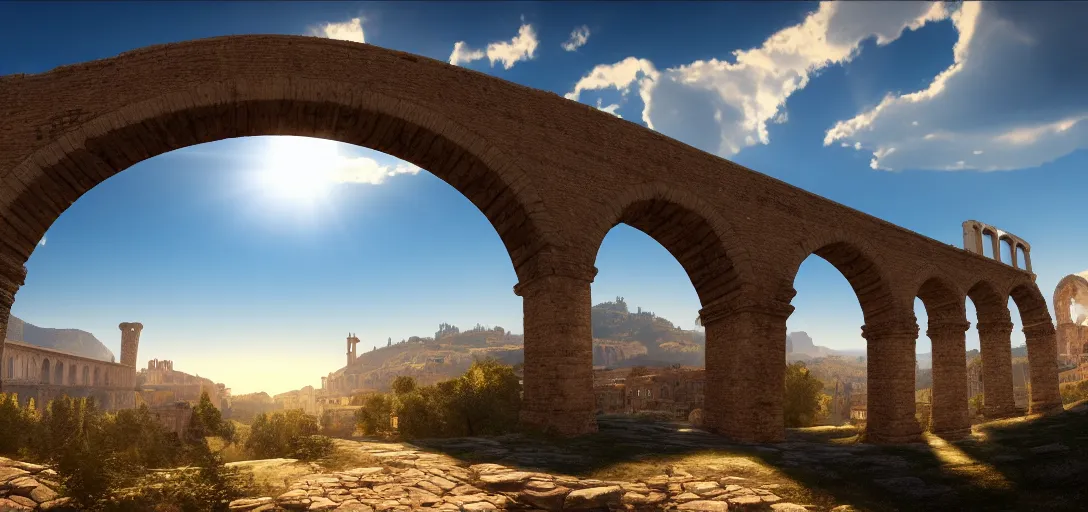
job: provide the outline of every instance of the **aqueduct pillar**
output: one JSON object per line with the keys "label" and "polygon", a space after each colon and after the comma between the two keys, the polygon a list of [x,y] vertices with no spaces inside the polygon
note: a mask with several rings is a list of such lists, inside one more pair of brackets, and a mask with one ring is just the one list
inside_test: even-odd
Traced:
{"label": "aqueduct pillar", "polygon": [[984,414],[988,419],[1004,418],[1015,414],[1014,388],[1012,370],[1011,342],[1012,322],[1007,318],[1004,319],[978,323],[982,362],[983,380]]}
{"label": "aqueduct pillar", "polygon": [[1062,410],[1063,406],[1060,391],[1058,375],[1056,330],[1049,321],[1031,326],[1025,326],[1023,330],[1026,340],[1030,371],[1030,413],[1044,413]]}
{"label": "aqueduct pillar", "polygon": [[946,438],[959,438],[971,433],[971,422],[969,413],[966,353],[966,332],[970,327],[970,323],[965,321],[931,324],[926,332],[932,343],[932,420],[931,429],[933,433]]}
{"label": "aqueduct pillar", "polygon": [[868,362],[867,367],[867,404],[866,437],[868,442],[879,443],[896,443],[913,442],[921,439],[921,428],[916,418],[915,378],[916,374],[916,342],[919,329],[915,319],[901,318],[874,324],[867,324],[862,327],[862,335],[867,341]]}
{"label": "aqueduct pillar", "polygon": [[546,269],[546,273],[521,282],[514,289],[515,293],[523,298],[524,332],[524,383],[521,422],[532,429],[569,436],[597,432],[592,369],[591,284],[597,272],[595,267],[572,266],[560,269]]}
{"label": "aqueduct pillar", "polygon": [[783,405],[784,388],[786,321],[794,308],[786,302],[768,301],[738,305],[716,304],[703,308],[700,312],[706,335],[705,363],[706,373],[704,404],[706,426],[711,430],[742,442],[777,442],[785,439]]}

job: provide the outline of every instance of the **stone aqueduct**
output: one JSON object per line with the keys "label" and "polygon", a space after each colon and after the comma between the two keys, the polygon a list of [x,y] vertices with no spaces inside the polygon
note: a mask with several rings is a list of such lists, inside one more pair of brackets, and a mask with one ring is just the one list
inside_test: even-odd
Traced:
{"label": "stone aqueduct", "polygon": [[1009,296],[1020,310],[1030,358],[1032,411],[1059,409],[1055,330],[1044,299],[1030,272],[939,242],[843,206],[577,102],[419,56],[356,43],[295,36],[233,36],[156,46],[40,74],[0,76],[0,318],[5,318],[26,273],[24,264],[49,226],[82,194],[111,176],[147,158],[190,145],[240,136],[289,135],[320,137],[372,148],[421,166],[447,182],[474,203],[492,223],[506,247],[518,279],[514,292],[523,298],[525,356],[524,423],[570,435],[594,431],[591,354],[590,292],[597,250],[610,228],[624,222],[648,234],[671,252],[685,269],[700,299],[707,340],[706,424],[713,430],[743,441],[776,441],[784,437],[782,407],[786,325],[797,267],[813,253],[841,270],[856,293],[865,317],[862,332],[868,347],[869,414],[867,436],[873,443],[915,440],[921,432],[915,418],[915,343],[920,331],[912,307],[919,296],[928,314],[934,366],[933,430],[953,435],[969,429],[965,360],[966,297],[976,305],[985,369],[986,411],[995,417],[1012,413]]}

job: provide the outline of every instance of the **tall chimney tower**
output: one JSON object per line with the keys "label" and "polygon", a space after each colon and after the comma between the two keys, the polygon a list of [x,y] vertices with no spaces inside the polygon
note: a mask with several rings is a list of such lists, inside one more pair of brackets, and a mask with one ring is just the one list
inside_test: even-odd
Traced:
{"label": "tall chimney tower", "polygon": [[121,356],[120,363],[128,366],[135,367],[136,365],[139,341],[143,326],[141,323],[131,322],[119,323],[119,327],[122,333],[121,350]]}

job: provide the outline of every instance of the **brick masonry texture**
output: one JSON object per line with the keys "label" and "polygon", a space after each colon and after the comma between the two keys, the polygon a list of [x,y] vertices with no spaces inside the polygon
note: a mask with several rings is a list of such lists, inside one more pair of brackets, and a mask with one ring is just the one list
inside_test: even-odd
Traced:
{"label": "brick masonry texture", "polygon": [[[139,161],[181,147],[238,136],[281,134],[320,137],[368,147],[414,163],[443,179],[473,202],[495,227],[509,253],[524,299],[526,424],[571,435],[594,431],[588,294],[598,247],[611,227],[623,221],[647,233],[669,250],[687,271],[707,314],[708,426],[716,431],[751,441],[782,439],[781,386],[785,324],[798,266],[813,253],[837,266],[858,294],[868,332],[873,403],[869,421],[873,440],[900,440],[915,437],[913,392],[914,338],[909,329],[884,327],[914,325],[913,301],[921,295],[931,316],[942,314],[963,322],[962,304],[970,295],[984,323],[1008,319],[1007,298],[1013,296],[1028,329],[1053,324],[1033,274],[925,237],[698,150],[643,127],[555,95],[415,55],[349,42],[298,36],[230,36],[143,48],[109,59],[62,67],[42,74],[0,76],[0,314],[5,313],[24,277],[22,265],[53,221],[88,189]],[[1030,350],[1033,409],[1046,410],[1059,406],[1054,334],[1038,329]],[[987,367],[987,382],[1005,382],[1006,366]],[[958,318],[941,307],[960,303]]]}

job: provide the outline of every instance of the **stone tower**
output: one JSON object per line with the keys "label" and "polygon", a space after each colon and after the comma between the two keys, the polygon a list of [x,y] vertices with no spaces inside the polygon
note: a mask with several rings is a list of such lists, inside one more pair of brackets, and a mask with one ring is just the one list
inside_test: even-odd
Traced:
{"label": "stone tower", "polygon": [[354,363],[357,358],[357,350],[356,346],[360,341],[353,333],[349,333],[347,340],[347,367]]}
{"label": "stone tower", "polygon": [[140,323],[127,322],[119,324],[119,327],[122,332],[120,363],[128,366],[135,367],[137,359],[137,355],[140,335],[144,326]]}

